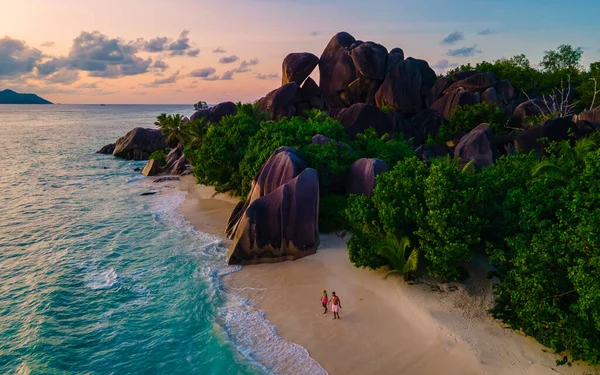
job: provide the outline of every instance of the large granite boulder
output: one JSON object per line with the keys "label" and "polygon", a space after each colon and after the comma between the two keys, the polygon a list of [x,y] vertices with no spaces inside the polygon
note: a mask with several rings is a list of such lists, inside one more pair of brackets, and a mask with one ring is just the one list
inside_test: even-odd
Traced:
{"label": "large granite boulder", "polygon": [[166,140],[160,129],[153,129],[137,127],[128,132],[128,133],[116,141],[113,155],[121,158],[137,160],[147,160],[154,151],[166,149]]}
{"label": "large granite boulder", "polygon": [[250,264],[279,262],[298,259],[316,253],[319,243],[318,219],[319,213],[319,182],[317,170],[307,168],[294,178],[268,194],[253,201],[242,214],[230,248],[228,252],[228,264]]}
{"label": "large granite boulder", "polygon": [[397,131],[402,133],[405,135],[405,139],[413,138],[413,145],[418,146],[424,144],[430,136],[435,138],[443,122],[443,116],[436,111],[432,110],[423,110],[416,114],[406,121],[405,128],[397,127]]}
{"label": "large granite boulder", "polygon": [[494,87],[498,82],[496,78],[492,73],[487,72],[485,73],[480,73],[472,75],[464,79],[458,81],[449,86],[445,91],[446,94],[450,93],[458,88],[462,88],[468,90],[472,92],[477,92],[481,93],[491,87]]}
{"label": "large granite boulder", "polygon": [[405,55],[404,54],[403,50],[400,48],[393,48],[389,53],[386,65],[386,74],[398,63],[404,60]]}
{"label": "large granite boulder", "polygon": [[550,141],[557,142],[570,139],[570,131],[573,131],[576,138],[583,134],[578,134],[578,127],[574,122],[567,118],[557,118],[546,121],[540,126],[530,127],[520,133],[515,140],[515,147],[522,153],[528,153],[534,150],[540,153],[543,151],[545,144],[539,140],[542,138],[546,138]]}
{"label": "large granite boulder", "polygon": [[430,107],[436,101],[444,95],[444,91],[454,82],[450,78],[444,77],[440,77],[436,82],[431,89],[428,96],[427,101],[427,106]]}
{"label": "large granite boulder", "polygon": [[469,105],[475,105],[478,101],[474,94],[467,90],[461,88],[457,88],[450,93],[443,96],[437,100],[431,105],[431,109],[435,111],[440,114],[444,119],[450,116],[454,110],[460,106]]}
{"label": "large granite boulder", "polygon": [[510,102],[516,97],[515,90],[509,80],[505,79],[498,82],[495,87],[499,100],[506,104]]}
{"label": "large granite boulder", "polygon": [[350,53],[352,47],[356,42],[355,38],[345,32],[340,32],[333,37],[328,44],[322,54],[319,60],[320,81],[319,86],[323,91],[323,97],[329,109],[347,107],[354,103],[354,98],[349,86],[352,82],[356,81],[359,75]]}
{"label": "large granite boulder", "polygon": [[470,132],[461,138],[461,139],[454,151],[454,156],[466,162],[474,160],[474,165],[478,168],[491,165],[494,160],[494,153],[492,149],[493,141],[492,131],[490,125],[484,123],[476,127]]}
{"label": "large granite boulder", "polygon": [[470,77],[481,73],[480,71],[476,70],[472,70],[468,71],[459,71],[454,73],[451,77],[453,81],[461,81]]}
{"label": "large granite boulder", "polygon": [[115,148],[115,144],[114,143],[103,146],[103,147],[99,150],[95,153],[106,154],[113,154]]}
{"label": "large granite boulder", "polygon": [[540,115],[544,115],[548,114],[552,112],[552,106],[546,103],[543,99],[539,98],[535,98],[526,101],[518,105],[515,109],[510,120],[510,126],[514,128],[519,128],[523,127],[529,124],[524,124],[523,120],[527,117],[535,116]]}
{"label": "large granite boulder", "polygon": [[161,171],[160,165],[158,160],[154,159],[149,159],[145,167],[143,168],[141,173],[145,176],[154,176],[160,173]]}
{"label": "large granite boulder", "polygon": [[210,108],[206,109],[202,109],[197,111],[190,117],[190,121],[202,118],[212,123],[219,123],[223,117],[231,115],[235,115],[237,112],[237,106],[232,102],[224,102],[216,105]]}
{"label": "large granite boulder", "polygon": [[269,114],[269,118],[276,121],[286,117],[290,118],[296,114],[297,107],[294,105],[299,103],[298,96],[299,92],[297,82],[292,81],[272,91],[258,101],[258,108]]}
{"label": "large granite boulder", "polygon": [[405,116],[410,116],[415,114],[426,107],[426,99],[435,81],[436,75],[424,61],[409,58],[396,64],[387,74],[383,83],[377,92],[375,98],[377,106],[381,107],[388,106],[400,112]]}
{"label": "large granite boulder", "polygon": [[373,127],[379,136],[380,136],[386,133],[393,134],[395,126],[394,122],[376,106],[362,103],[356,103],[349,107],[341,110],[336,117],[337,119],[345,129],[347,134],[352,138],[368,129],[368,128]]}
{"label": "large granite boulder", "polygon": [[165,171],[170,171],[173,167],[183,155],[183,149],[181,145],[178,145],[178,146],[172,149],[171,150],[168,154],[166,158],[164,170],[165,168]]}
{"label": "large granite boulder", "polygon": [[299,87],[312,72],[319,63],[319,58],[313,54],[304,52],[305,53],[289,53],[284,59],[282,65],[282,86],[293,81],[297,83]]}
{"label": "large granite boulder", "polygon": [[500,100],[498,96],[497,91],[495,87],[491,87],[484,91],[481,95],[481,101],[487,104],[492,106],[496,106],[500,104]]}
{"label": "large granite boulder", "polygon": [[359,195],[364,194],[368,196],[372,196],[376,181],[376,176],[380,174],[388,171],[388,166],[386,162],[380,159],[368,158],[362,158],[353,163],[348,174],[346,189],[346,194],[349,195],[354,194]]}
{"label": "large granite boulder", "polygon": [[351,56],[355,66],[359,72],[366,77],[372,79],[382,81],[384,80],[386,72],[386,66],[388,55],[387,49],[382,45],[369,41],[359,45],[351,51]]}
{"label": "large granite boulder", "polygon": [[290,147],[285,146],[276,149],[262,167],[260,173],[253,179],[251,189],[246,199],[242,204],[235,208],[230,217],[226,229],[226,233],[229,238],[233,238],[239,224],[239,222],[244,212],[253,201],[270,193],[297,176],[302,171],[306,168],[306,163],[298,151]]}
{"label": "large granite boulder", "polygon": [[167,173],[174,175],[183,175],[188,170],[186,161],[184,155],[181,155],[179,159],[171,166],[169,170],[167,170]]}
{"label": "large granite boulder", "polygon": [[576,122],[587,125],[593,129],[597,129],[600,128],[600,107],[585,111],[576,116]]}

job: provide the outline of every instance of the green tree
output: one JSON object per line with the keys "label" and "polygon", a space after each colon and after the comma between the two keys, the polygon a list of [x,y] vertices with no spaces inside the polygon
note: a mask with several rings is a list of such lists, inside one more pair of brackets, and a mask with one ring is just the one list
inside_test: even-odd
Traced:
{"label": "green tree", "polygon": [[199,101],[193,105],[195,110],[207,109],[208,108],[208,104],[204,101]]}
{"label": "green tree", "polygon": [[545,71],[552,73],[563,71],[568,71],[575,72],[581,69],[580,63],[583,53],[582,47],[577,47],[575,48],[570,45],[561,45],[555,50],[545,51],[540,65],[544,68]]}
{"label": "green tree", "polygon": [[531,173],[534,178],[549,178],[555,180],[556,183],[566,184],[583,168],[585,156],[597,147],[595,143],[591,138],[584,138],[577,141],[574,147],[567,141],[560,142],[559,147],[558,156],[552,157],[537,164]]}
{"label": "green tree", "polygon": [[160,128],[162,133],[166,136],[166,141],[169,145],[173,146],[180,142],[184,146],[184,135],[185,131],[184,127],[185,123],[184,121],[184,117],[179,114],[171,115],[167,115],[163,113],[158,116],[154,124]]}

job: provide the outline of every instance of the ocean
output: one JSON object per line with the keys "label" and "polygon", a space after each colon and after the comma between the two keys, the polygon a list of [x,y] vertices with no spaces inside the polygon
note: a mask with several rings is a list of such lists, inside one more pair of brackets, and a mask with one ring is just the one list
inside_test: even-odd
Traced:
{"label": "ocean", "polygon": [[185,192],[171,191],[149,196],[139,196],[150,188],[136,168],[144,166],[144,162],[124,160],[94,152],[137,126],[150,127],[159,113],[179,113],[189,116],[193,111],[192,106],[94,105],[63,105],[31,106],[0,105],[0,304],[0,374],[326,374],[301,346],[282,340],[264,314],[242,298],[225,290],[220,277],[240,269],[227,265],[221,239],[195,230],[176,210],[185,198]]}

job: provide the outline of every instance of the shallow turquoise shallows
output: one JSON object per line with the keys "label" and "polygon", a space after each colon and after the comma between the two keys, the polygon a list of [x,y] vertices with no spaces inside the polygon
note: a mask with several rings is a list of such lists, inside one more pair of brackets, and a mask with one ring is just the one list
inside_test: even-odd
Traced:
{"label": "shallow turquoise shallows", "polygon": [[184,198],[183,192],[168,192],[151,196],[139,196],[150,187],[139,181],[142,175],[132,170],[145,164],[94,153],[102,146],[113,141],[135,126],[150,127],[160,112],[190,114],[190,106],[57,106],[0,106],[0,299],[0,374],[248,374],[281,373],[299,364],[309,373],[324,372],[301,347],[281,340],[263,314],[238,297],[223,290],[219,276],[237,270],[225,265],[225,251],[219,239],[196,231],[175,211]]}

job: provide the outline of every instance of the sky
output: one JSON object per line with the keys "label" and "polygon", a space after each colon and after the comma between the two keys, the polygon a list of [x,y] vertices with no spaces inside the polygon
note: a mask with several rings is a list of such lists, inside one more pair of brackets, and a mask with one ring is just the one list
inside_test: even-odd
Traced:
{"label": "sky", "polygon": [[319,57],[332,36],[341,31],[350,32],[356,39],[380,43],[389,49],[401,47],[407,56],[424,59],[440,74],[460,64],[488,61],[523,53],[534,63],[539,63],[544,52],[565,44],[583,47],[583,66],[600,60],[599,0],[399,0],[393,1],[287,0],[20,0],[0,0],[0,88],[37,94],[56,103],[71,104],[187,104],[202,100],[212,104],[229,100],[251,102],[281,85],[281,62],[290,52],[311,52]]}

